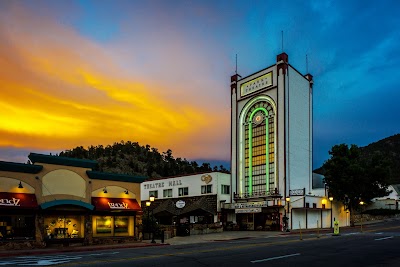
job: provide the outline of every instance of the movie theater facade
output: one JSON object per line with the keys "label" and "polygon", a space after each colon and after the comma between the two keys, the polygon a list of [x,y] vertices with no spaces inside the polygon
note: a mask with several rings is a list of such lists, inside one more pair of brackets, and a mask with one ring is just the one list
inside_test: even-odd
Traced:
{"label": "movie theater facade", "polygon": [[33,164],[25,164],[0,161],[0,241],[33,240],[37,242],[58,243],[82,242],[88,244],[109,238],[128,237],[134,238],[137,234],[136,222],[141,215],[141,207],[137,200],[140,199],[140,184],[145,178],[126,175],[116,174],[94,171],[97,165],[96,161],[69,158],[31,153],[28,157]]}

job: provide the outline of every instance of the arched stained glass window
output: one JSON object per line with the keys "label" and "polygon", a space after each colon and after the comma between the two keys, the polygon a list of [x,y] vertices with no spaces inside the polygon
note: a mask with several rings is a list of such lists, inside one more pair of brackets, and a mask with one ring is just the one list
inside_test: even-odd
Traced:
{"label": "arched stained glass window", "polygon": [[251,107],[246,115],[245,122],[245,189],[245,193],[249,195],[266,195],[271,190],[275,189],[275,176],[274,163],[275,159],[274,134],[274,120],[275,116],[272,105],[266,101],[261,101],[256,103]]}

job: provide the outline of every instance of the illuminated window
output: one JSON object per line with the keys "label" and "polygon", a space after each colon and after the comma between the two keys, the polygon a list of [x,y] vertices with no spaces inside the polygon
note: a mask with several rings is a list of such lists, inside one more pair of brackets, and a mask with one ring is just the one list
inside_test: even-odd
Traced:
{"label": "illuminated window", "polygon": [[252,194],[264,194],[274,189],[275,185],[274,165],[275,157],[274,132],[274,113],[272,105],[266,101],[262,101],[256,103],[251,107],[246,115],[245,122],[244,144],[245,180],[245,193]]}

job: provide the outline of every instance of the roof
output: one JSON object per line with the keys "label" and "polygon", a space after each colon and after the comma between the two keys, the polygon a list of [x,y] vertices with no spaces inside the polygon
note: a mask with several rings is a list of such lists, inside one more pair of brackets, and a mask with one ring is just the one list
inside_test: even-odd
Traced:
{"label": "roof", "polygon": [[396,191],[397,195],[400,195],[400,184],[393,184],[392,186],[395,191]]}
{"label": "roof", "polygon": [[33,163],[39,162],[40,163],[44,163],[57,165],[70,166],[78,167],[94,169],[97,165],[97,161],[85,159],[80,159],[64,157],[48,155],[34,153],[30,153],[28,157],[32,162]]}
{"label": "roof", "polygon": [[43,168],[44,167],[40,165],[36,165],[19,163],[10,162],[0,161],[0,170],[3,171],[17,172],[28,173],[33,173],[31,174],[39,173]]}
{"label": "roof", "polygon": [[141,183],[144,182],[147,177],[141,176],[136,176],[124,174],[118,174],[110,173],[95,171],[88,171],[90,170],[86,171],[86,172],[89,177],[89,178],[93,179],[102,180],[109,180],[127,182],[137,183]]}

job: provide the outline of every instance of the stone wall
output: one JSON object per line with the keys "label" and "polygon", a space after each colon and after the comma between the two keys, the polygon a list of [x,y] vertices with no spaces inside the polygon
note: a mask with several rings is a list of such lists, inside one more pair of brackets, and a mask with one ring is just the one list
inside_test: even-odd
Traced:
{"label": "stone wall", "polygon": [[368,222],[385,220],[395,218],[400,218],[400,214],[392,215],[378,215],[362,214],[358,214],[354,215],[354,222],[357,223],[361,223],[361,219],[362,221],[363,222]]}

